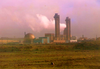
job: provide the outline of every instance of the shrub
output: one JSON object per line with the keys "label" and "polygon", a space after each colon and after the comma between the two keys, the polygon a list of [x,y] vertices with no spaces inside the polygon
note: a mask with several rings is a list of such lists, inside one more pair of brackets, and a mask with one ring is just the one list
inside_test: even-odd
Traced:
{"label": "shrub", "polygon": [[86,42],[78,43],[72,48],[76,49],[87,50],[99,50],[100,48],[100,42],[96,41],[92,41],[90,42]]}

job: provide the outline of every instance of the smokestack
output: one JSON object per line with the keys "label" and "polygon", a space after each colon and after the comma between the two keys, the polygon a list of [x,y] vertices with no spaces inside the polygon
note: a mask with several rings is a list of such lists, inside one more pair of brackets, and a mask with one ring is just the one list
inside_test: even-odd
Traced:
{"label": "smokestack", "polygon": [[24,35],[26,35],[26,32],[24,32]]}
{"label": "smokestack", "polygon": [[67,27],[66,31],[67,31],[66,35],[66,39],[69,40],[70,40],[71,36],[71,29],[70,22],[70,18],[68,17],[67,16],[65,22],[66,20],[66,29]]}
{"label": "smokestack", "polygon": [[60,17],[57,12],[54,17],[55,19],[55,38],[58,38],[60,35]]}

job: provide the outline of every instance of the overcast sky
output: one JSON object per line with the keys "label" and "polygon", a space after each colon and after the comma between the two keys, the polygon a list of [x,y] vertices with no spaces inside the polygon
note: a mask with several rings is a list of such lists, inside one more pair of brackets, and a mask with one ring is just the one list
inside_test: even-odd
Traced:
{"label": "overcast sky", "polygon": [[90,38],[91,37],[96,37],[96,34],[99,38],[100,36],[100,0],[0,0],[0,37],[24,37],[24,32],[28,33],[32,33],[33,34],[37,37],[45,36],[43,35],[46,33],[54,33],[55,31],[54,17],[55,13],[58,13],[60,16],[60,30],[61,34],[63,33],[63,29],[66,27],[65,24],[65,19],[68,15],[69,18],[71,18],[71,33],[74,37],[75,36],[79,37],[83,35]]}

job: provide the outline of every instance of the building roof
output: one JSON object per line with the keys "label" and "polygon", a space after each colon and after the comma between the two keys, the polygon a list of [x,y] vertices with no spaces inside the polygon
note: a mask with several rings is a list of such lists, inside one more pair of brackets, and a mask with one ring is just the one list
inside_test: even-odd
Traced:
{"label": "building roof", "polygon": [[31,33],[27,33],[24,38],[27,39],[34,39],[36,37]]}

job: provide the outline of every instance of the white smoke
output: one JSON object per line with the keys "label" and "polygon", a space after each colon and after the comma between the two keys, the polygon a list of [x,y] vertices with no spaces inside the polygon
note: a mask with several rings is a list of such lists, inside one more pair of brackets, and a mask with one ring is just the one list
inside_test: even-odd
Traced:
{"label": "white smoke", "polygon": [[[44,29],[51,30],[55,30],[55,20],[53,19],[48,19],[45,15],[37,14],[36,15],[38,19],[36,20],[38,20],[38,24],[34,24],[30,23],[29,26],[33,31],[38,31],[39,32]],[[60,30],[63,31],[66,26],[64,23],[60,23]]]}
{"label": "white smoke", "polygon": [[53,23],[49,21],[47,17],[39,14],[35,15],[38,17],[39,21],[43,24],[44,28],[48,28],[50,23]]}

